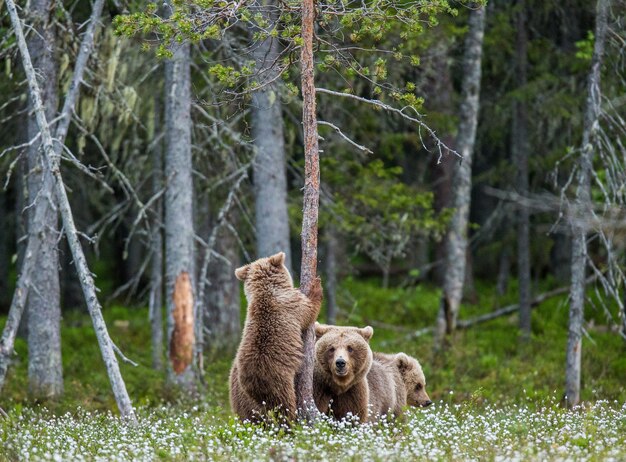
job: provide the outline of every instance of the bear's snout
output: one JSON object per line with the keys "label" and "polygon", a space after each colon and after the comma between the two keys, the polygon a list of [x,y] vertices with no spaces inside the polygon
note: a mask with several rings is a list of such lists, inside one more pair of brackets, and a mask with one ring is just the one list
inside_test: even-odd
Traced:
{"label": "bear's snout", "polygon": [[339,358],[335,360],[335,365],[337,374],[339,375],[343,375],[347,372],[346,367],[347,363],[345,359],[344,358],[340,356]]}
{"label": "bear's snout", "polygon": [[433,404],[434,403],[430,400],[428,400],[426,401],[421,403],[422,408],[423,407],[427,407]]}

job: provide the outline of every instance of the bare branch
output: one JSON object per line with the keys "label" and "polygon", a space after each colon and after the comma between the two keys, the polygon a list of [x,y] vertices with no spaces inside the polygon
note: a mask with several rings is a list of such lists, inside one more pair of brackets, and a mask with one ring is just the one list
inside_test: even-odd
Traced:
{"label": "bare branch", "polygon": [[333,124],[329,122],[323,121],[318,121],[318,125],[328,126],[334,129],[342,138],[355,147],[360,150],[369,154],[373,154],[373,151],[364,146],[360,145],[355,142],[342,132],[340,128]]}
{"label": "bare branch", "polygon": [[420,128],[425,130],[435,142],[441,159],[442,149],[461,158],[462,156],[453,149],[449,147],[442,141],[439,138],[431,128],[421,120],[410,115],[403,111],[407,108],[398,109],[379,100],[366,98],[348,93],[334,91],[323,88],[316,88],[316,93],[322,93],[334,96],[349,98],[354,99],[361,102],[379,107],[385,110],[399,115],[405,119],[418,124]]}

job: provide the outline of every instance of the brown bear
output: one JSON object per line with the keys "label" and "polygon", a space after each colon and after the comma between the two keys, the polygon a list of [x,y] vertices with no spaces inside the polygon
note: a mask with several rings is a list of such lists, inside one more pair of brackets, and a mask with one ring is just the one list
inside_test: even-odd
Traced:
{"label": "brown bear", "polygon": [[237,269],[234,275],[244,283],[244,290],[248,305],[247,314],[242,337],[230,375],[230,399],[233,412],[243,419],[260,420],[270,411],[275,410],[279,415],[291,420],[296,416],[296,399],[294,378],[302,363],[303,355],[302,331],[314,322],[318,315],[322,300],[322,290],[320,278],[316,279],[309,298],[294,287],[290,273],[284,265],[285,254],[281,252],[270,257],[263,258]]}
{"label": "brown bear", "polygon": [[373,334],[373,329],[369,326],[364,328],[331,326],[316,323],[315,328],[316,336],[313,387],[315,403],[320,412],[331,415],[337,419],[342,419],[351,413],[359,418],[361,422],[366,422],[368,418],[369,390],[367,376],[372,364],[372,352],[369,345],[369,341]]}
{"label": "brown bear", "polygon": [[373,358],[372,366],[367,376],[369,392],[370,420],[375,421],[381,416],[392,414],[395,416],[400,416],[407,401],[407,395],[404,383],[399,369],[391,362],[377,360],[378,353],[374,353]]}
{"label": "brown bear", "polygon": [[398,371],[399,375],[394,375],[396,382],[398,379],[402,382],[397,382],[397,388],[403,385],[404,391],[398,394],[398,403],[399,405],[404,396],[406,401],[399,407],[403,407],[406,405],[420,407],[426,407],[431,405],[432,403],[426,391],[426,380],[421,366],[418,360],[404,353],[388,354],[375,352],[373,356],[375,362],[389,366]]}

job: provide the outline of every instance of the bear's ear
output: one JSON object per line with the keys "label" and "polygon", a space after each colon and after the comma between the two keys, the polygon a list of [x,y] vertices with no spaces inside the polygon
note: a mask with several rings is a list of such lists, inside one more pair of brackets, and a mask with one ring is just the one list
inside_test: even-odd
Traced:
{"label": "bear's ear", "polygon": [[247,277],[250,269],[250,265],[245,265],[235,270],[235,275],[239,281],[244,281]]}
{"label": "bear's ear", "polygon": [[269,262],[274,266],[278,267],[283,265],[285,261],[285,254],[284,252],[280,252],[270,257],[269,258]]}
{"label": "bear's ear", "polygon": [[315,328],[316,340],[317,340],[326,333],[330,330],[331,326],[327,325],[320,324],[319,322],[315,322]]}
{"label": "bear's ear", "polygon": [[359,329],[359,332],[362,337],[368,342],[372,338],[374,331],[372,327],[370,326],[366,326],[365,328]]}
{"label": "bear's ear", "polygon": [[395,361],[397,367],[401,374],[403,374],[408,370],[410,366],[410,362],[409,358],[406,354],[401,352],[401,353],[396,354]]}

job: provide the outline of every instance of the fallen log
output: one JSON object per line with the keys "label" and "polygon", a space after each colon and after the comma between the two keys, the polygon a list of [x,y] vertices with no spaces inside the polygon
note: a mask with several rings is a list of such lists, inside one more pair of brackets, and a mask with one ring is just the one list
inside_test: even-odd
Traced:
{"label": "fallen log", "polygon": [[[468,319],[457,321],[457,329],[466,329],[473,326],[517,312],[519,309],[519,304],[513,304],[494,311]],[[537,296],[531,300],[531,308],[534,308],[549,299],[569,292],[569,286],[565,286],[544,293]],[[433,327],[426,327],[413,332],[409,337],[416,338],[433,332]],[[585,283],[588,284],[596,280],[596,276],[588,277]]]}

